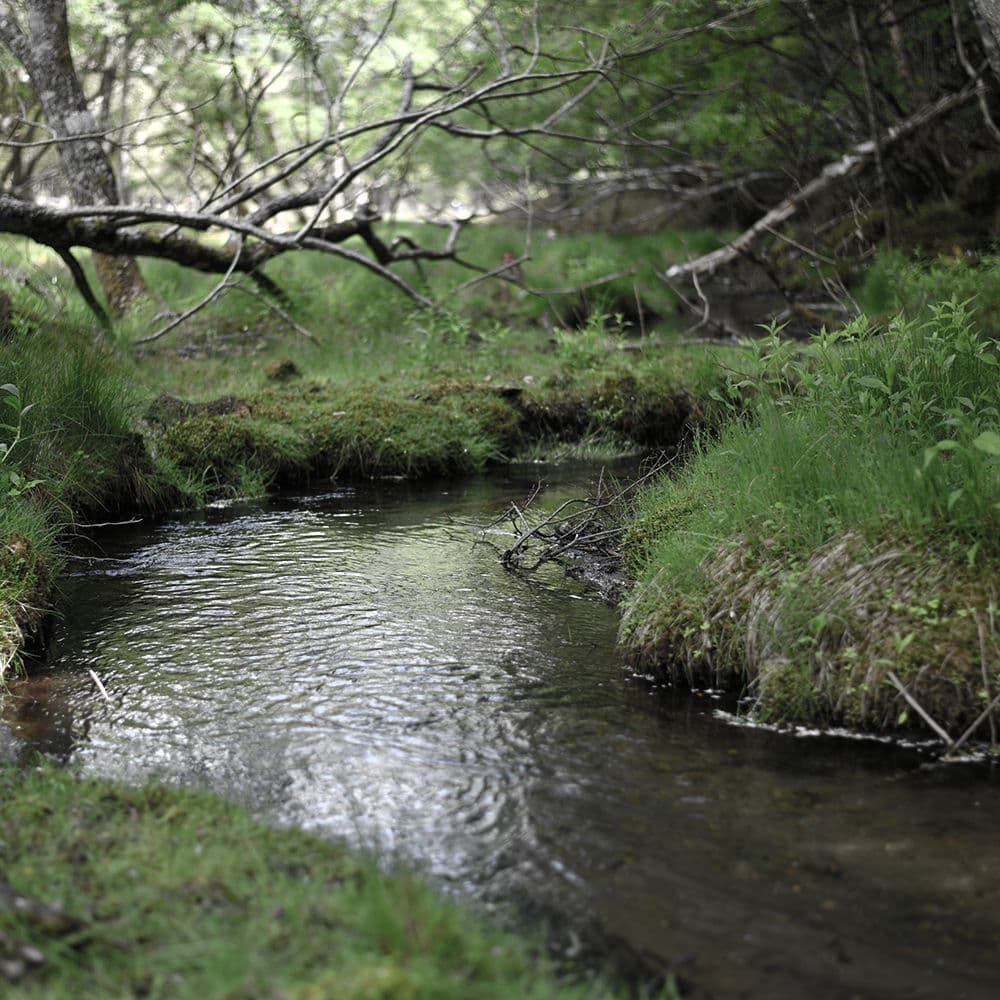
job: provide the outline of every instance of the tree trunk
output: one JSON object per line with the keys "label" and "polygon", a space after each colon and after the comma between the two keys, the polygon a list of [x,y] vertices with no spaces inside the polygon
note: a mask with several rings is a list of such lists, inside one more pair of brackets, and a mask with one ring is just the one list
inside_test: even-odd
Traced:
{"label": "tree trunk", "polygon": [[995,77],[1000,81],[1000,0],[969,0],[971,10],[976,21],[982,41],[984,49]]}
{"label": "tree trunk", "polygon": [[[53,136],[58,139],[79,136],[75,141],[60,142],[57,149],[74,203],[85,205],[109,205],[117,203],[117,188],[111,164],[98,135],[96,123],[88,107],[71,57],[65,0],[26,0],[27,27],[22,29],[11,14],[0,7],[0,36],[28,72]],[[137,300],[148,293],[135,258],[107,256],[95,253],[94,258],[97,273],[113,315],[120,316]]]}

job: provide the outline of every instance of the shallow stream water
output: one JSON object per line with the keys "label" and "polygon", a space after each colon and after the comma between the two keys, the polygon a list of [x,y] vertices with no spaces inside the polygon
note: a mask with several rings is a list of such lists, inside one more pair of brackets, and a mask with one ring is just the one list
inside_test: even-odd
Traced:
{"label": "shallow stream water", "polygon": [[76,761],[85,773],[140,781],[149,776],[214,789],[272,821],[298,825],[409,858],[458,893],[547,913],[571,943],[598,928],[604,939],[677,970],[699,997],[995,997],[1000,994],[1000,786],[986,766],[940,766],[928,752],[845,738],[795,736],[734,725],[719,717],[719,700],[658,690],[627,672],[615,647],[616,612],[556,571],[527,582],[501,569],[491,548],[475,544],[481,528],[532,486],[529,473],[462,484],[333,489],[102,534],[72,573],[45,669],[16,684],[0,710],[10,740]]}

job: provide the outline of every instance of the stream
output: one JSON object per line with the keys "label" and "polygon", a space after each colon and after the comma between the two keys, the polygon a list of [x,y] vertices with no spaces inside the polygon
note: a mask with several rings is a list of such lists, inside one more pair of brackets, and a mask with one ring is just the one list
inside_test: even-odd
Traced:
{"label": "stream", "polygon": [[[596,934],[612,947],[677,970],[698,998],[994,998],[1000,988],[1000,794],[989,765],[939,765],[928,750],[836,736],[795,736],[731,723],[718,696],[660,690],[628,672],[615,645],[617,612],[555,569],[527,580],[506,572],[478,534],[514,498],[525,498],[539,472],[515,469],[512,473],[462,483],[339,487],[103,532],[69,570],[64,614],[55,625],[45,668],[14,684],[0,711],[0,732],[17,754],[36,749],[76,763],[85,774],[140,782],[148,778],[213,789],[271,822],[295,825],[416,863],[448,890],[488,905],[548,916],[570,949]],[[546,471],[553,495],[580,491],[586,471]]]}

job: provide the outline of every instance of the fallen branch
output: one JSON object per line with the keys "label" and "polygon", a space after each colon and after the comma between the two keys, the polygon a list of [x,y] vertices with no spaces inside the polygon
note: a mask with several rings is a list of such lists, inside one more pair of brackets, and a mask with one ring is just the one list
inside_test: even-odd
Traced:
{"label": "fallen branch", "polygon": [[689,261],[671,266],[660,277],[668,284],[681,279],[713,274],[718,268],[742,258],[759,239],[792,217],[810,200],[862,172],[874,161],[878,151],[912,134],[930,122],[974,99],[978,93],[974,85],[948,95],[923,107],[912,115],[881,133],[878,138],[859,143],[837,160],[826,165],[821,173],[776,206],[734,240],[719,249]]}
{"label": "fallen branch", "polygon": [[945,729],[937,723],[909,691],[905,687],[894,672],[890,670],[887,674],[888,678],[901,694],[906,701],[947,745],[949,754],[954,749],[955,743]]}
{"label": "fallen branch", "polygon": [[625,504],[640,487],[659,474],[670,464],[664,460],[639,478],[621,487],[614,481],[606,482],[603,470],[594,496],[566,500],[550,513],[534,516],[533,506],[541,491],[541,485],[537,486],[524,504],[514,503],[482,533],[485,539],[486,532],[509,522],[516,534],[513,543],[501,551],[500,560],[504,568],[523,573],[533,572],[545,563],[584,556],[621,560],[621,542],[626,527]]}

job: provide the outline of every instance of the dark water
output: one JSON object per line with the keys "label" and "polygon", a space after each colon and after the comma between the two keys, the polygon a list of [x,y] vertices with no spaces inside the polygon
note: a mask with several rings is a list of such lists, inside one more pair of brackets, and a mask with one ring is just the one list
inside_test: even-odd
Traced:
{"label": "dark water", "polygon": [[[995,997],[1000,995],[1000,794],[988,768],[934,766],[916,751],[830,737],[803,738],[729,725],[715,717],[716,700],[654,691],[625,671],[615,648],[616,613],[556,573],[528,583],[503,571],[489,547],[474,545],[479,528],[530,486],[526,479],[453,485],[341,490],[220,511],[103,537],[93,559],[78,562],[46,670],[16,685],[0,713],[13,737],[79,763],[85,772],[139,781],[148,775],[216,789],[267,817],[409,857],[457,891],[488,900],[517,900],[556,914],[567,932],[590,925],[677,968],[701,997]],[[97,673],[111,700],[105,701],[87,670]]]}

